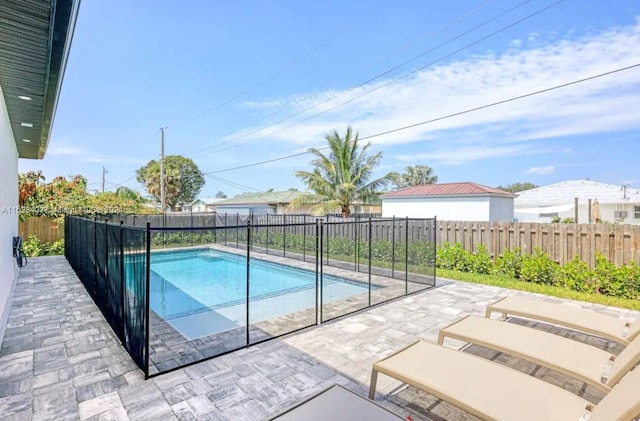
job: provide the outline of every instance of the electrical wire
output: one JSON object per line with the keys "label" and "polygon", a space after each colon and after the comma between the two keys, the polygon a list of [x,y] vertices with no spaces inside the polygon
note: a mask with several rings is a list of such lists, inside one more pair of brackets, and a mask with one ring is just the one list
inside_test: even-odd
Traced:
{"label": "electrical wire", "polygon": [[[339,104],[274,131],[218,150],[220,152],[239,147],[276,134],[334,110],[372,93],[389,85],[438,63],[484,41],[560,4],[566,0],[559,0],[551,4],[487,35],[429,63],[406,73],[387,82]],[[201,148],[191,152],[191,154],[213,149],[235,141],[259,132],[303,114],[307,112],[368,84],[387,74],[452,42],[486,25],[512,11],[532,1],[526,0],[517,5],[443,42],[438,45],[411,58],[398,65],[379,74],[356,86],[348,89],[340,93],[268,125],[209,147]]]}
{"label": "electrical wire", "polygon": [[[439,27],[427,34],[411,40],[403,45],[402,47],[406,47],[414,43],[419,40],[423,40],[431,38],[446,29],[452,26],[462,20],[477,13],[496,1],[497,0],[489,0],[478,7],[467,12]],[[241,139],[259,131],[270,127],[282,121],[268,124],[259,129],[243,134],[232,139],[217,143],[205,148],[200,148],[185,152],[188,155],[202,151],[207,150],[230,143],[231,141]],[[391,53],[389,55],[370,63],[362,68],[335,83],[340,84],[352,78],[377,64],[382,62],[391,57]],[[271,117],[280,113],[289,107],[285,106],[269,114],[254,122],[254,125],[270,118]],[[224,137],[238,132],[242,127],[222,134],[218,137]],[[531,1],[532,0],[528,0],[516,7],[516,8]],[[293,104],[301,103],[303,100],[293,101]],[[400,52],[405,49],[401,47]],[[243,128],[248,128],[251,126],[246,126]],[[349,88],[351,90],[356,88]]]}
{"label": "electrical wire", "polygon": [[390,80],[348,100],[303,119],[262,136],[238,143],[223,149],[216,151],[221,152],[242,146],[265,138],[281,132],[334,110],[379,90],[409,76],[425,69],[446,59],[450,58],[458,53],[478,44],[535,16],[565,1],[566,0],[559,0],[550,5],[493,32],[486,36],[481,38],[427,64]]}
{"label": "electrical wire", "polygon": [[262,190],[247,186],[216,176],[209,174],[203,174],[207,177],[212,179],[213,180],[241,190],[248,191],[254,191],[259,192]]}
{"label": "electrical wire", "polygon": [[302,55],[255,84],[244,90],[208,109],[193,116],[175,123],[171,125],[172,127],[195,120],[213,111],[217,110],[265,84],[299,63],[311,55],[325,46],[336,38],[344,33],[357,22],[363,18],[359,16],[348,24],[348,25],[332,35]]}
{"label": "electrical wire", "polygon": [[[393,133],[417,127],[423,125],[455,117],[507,103],[548,92],[585,82],[614,74],[635,68],[640,67],[640,63],[632,65],[580,79],[514,97],[507,99],[468,109],[458,112],[401,127],[359,138],[359,140],[366,140]],[[244,165],[203,173],[208,175],[237,170],[279,161],[311,153],[308,151],[297,153]],[[329,148],[327,146],[315,148],[317,150],[323,150]]]}

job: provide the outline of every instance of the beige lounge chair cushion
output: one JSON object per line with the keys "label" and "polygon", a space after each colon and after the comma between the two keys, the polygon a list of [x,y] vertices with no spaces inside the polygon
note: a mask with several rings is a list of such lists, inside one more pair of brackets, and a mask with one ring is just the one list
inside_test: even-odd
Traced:
{"label": "beige lounge chair cushion", "polygon": [[591,415],[590,421],[630,421],[640,415],[640,367],[635,369],[625,376],[595,407]]}
{"label": "beige lounge chair cushion", "polygon": [[[561,304],[551,303],[539,300],[510,296],[488,306],[486,312],[487,318],[494,312],[509,314],[539,320],[568,327],[608,339],[626,345],[640,334],[640,319],[632,323],[625,320],[592,311]],[[625,337],[624,330],[629,330]]]}
{"label": "beige lounge chair cushion", "polygon": [[[468,316],[445,328],[440,331],[438,342],[441,343],[445,337],[479,345],[491,349],[497,350],[557,371],[585,382],[599,388],[604,391],[609,391],[609,387],[601,382],[602,375],[609,361],[614,355],[592,346],[556,335],[542,331],[500,321],[474,316]],[[636,355],[636,361],[640,359],[640,350]]]}
{"label": "beige lounge chair cushion", "polygon": [[565,390],[523,373],[476,356],[427,342],[421,341],[373,365],[373,370],[390,376],[451,403],[470,413],[484,419],[495,420],[540,421],[565,421],[578,420],[590,402]]}

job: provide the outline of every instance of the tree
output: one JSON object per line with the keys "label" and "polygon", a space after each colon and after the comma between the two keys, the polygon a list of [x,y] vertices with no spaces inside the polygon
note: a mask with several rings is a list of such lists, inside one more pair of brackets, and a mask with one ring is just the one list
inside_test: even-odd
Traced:
{"label": "tree", "polygon": [[215,196],[217,198],[222,199],[227,198],[227,196],[223,191],[219,191]]}
{"label": "tree", "polygon": [[416,165],[414,166],[407,166],[404,173],[400,174],[395,172],[393,173],[393,182],[397,189],[401,189],[414,186],[428,184],[432,184],[437,182],[438,178],[437,176],[433,174],[433,170],[431,167],[424,165]]}
{"label": "tree", "polygon": [[516,183],[509,184],[505,186],[498,186],[497,188],[508,192],[515,193],[535,188],[539,186],[529,182],[525,182],[521,183],[518,182]]}
{"label": "tree", "polygon": [[374,171],[382,157],[382,151],[367,157],[367,151],[371,144],[360,147],[357,133],[353,133],[352,128],[348,127],[344,138],[335,130],[325,136],[330,152],[326,155],[316,148],[310,148],[308,152],[315,156],[311,163],[315,168],[311,171],[299,171],[295,173],[314,194],[302,195],[292,201],[292,207],[298,207],[304,205],[311,205],[314,212],[324,213],[340,208],[343,217],[348,217],[350,213],[350,205],[359,202],[368,202],[378,197],[381,191],[392,179],[391,173],[379,178],[371,180]]}
{"label": "tree", "polygon": [[131,200],[136,201],[143,202],[143,199],[140,193],[128,187],[124,186],[121,186],[116,189],[115,194],[116,197],[126,200]]}
{"label": "tree", "polygon": [[[165,176],[165,202],[173,211],[177,205],[188,204],[194,200],[204,185],[205,181],[202,173],[196,164],[189,158],[177,155],[165,156],[164,174]],[[160,161],[152,160],[136,171],[136,180],[143,185],[147,191],[158,203],[161,199],[160,182]]]}

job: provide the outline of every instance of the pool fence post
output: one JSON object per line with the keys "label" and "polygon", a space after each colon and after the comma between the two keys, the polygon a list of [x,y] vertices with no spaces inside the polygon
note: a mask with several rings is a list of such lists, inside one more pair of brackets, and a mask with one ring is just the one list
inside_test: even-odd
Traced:
{"label": "pool fence post", "polygon": [[247,247],[246,270],[246,346],[248,347],[250,344],[250,334],[249,330],[250,312],[250,249],[251,227],[251,221],[247,219]]}
{"label": "pool fence post", "polygon": [[190,233],[190,237],[191,245],[192,247],[194,243],[193,239],[193,235],[194,229],[193,231],[194,223],[193,216],[193,212],[194,211],[190,210],[190,226],[191,228]]}
{"label": "pool fence post", "polygon": [[286,214],[283,214],[283,257],[286,257]]}
{"label": "pool fence post", "polygon": [[265,241],[266,253],[268,256],[269,252],[269,215],[267,212],[266,217],[266,230]]}
{"label": "pool fence post", "polygon": [[357,242],[357,224],[354,220],[353,224],[353,228],[354,250],[354,271],[358,272],[358,263]]}
{"label": "pool fence post", "polygon": [[104,278],[106,286],[106,292],[105,296],[106,298],[104,303],[105,307],[105,312],[110,312],[108,309],[112,308],[109,304],[111,293],[111,283],[109,277],[109,268],[108,264],[109,260],[109,255],[108,232],[108,219],[105,219],[104,224],[105,227],[104,232],[104,242],[105,248],[104,253],[105,257]]}
{"label": "pool fence post", "polygon": [[436,268],[437,252],[437,239],[438,231],[437,226],[438,228],[437,221],[437,215],[434,215],[433,222],[432,234],[433,256],[433,268],[434,272],[433,279],[433,285],[435,288],[436,284],[437,274]]}
{"label": "pool fence post", "polygon": [[371,293],[372,281],[371,277],[372,261],[372,219],[373,218],[369,217],[368,238],[368,295],[368,305],[371,306]]}
{"label": "pool fence post", "polygon": [[315,234],[315,311],[315,315],[316,325],[320,324],[319,319],[318,305],[319,303],[319,234],[320,220],[316,217]]}
{"label": "pool fence post", "polygon": [[236,213],[236,248],[239,248],[239,213]]}
{"label": "pool fence post", "polygon": [[306,232],[307,228],[306,221],[306,215],[303,215],[303,261],[307,262],[306,261]]}
{"label": "pool fence post", "polygon": [[227,245],[227,214],[225,211],[224,216],[224,243],[226,247]]}
{"label": "pool fence post", "polygon": [[320,286],[319,290],[320,296],[320,305],[319,303],[320,311],[320,323],[324,322],[323,321],[323,255],[322,257],[323,249],[324,231],[324,226],[328,226],[326,224],[323,226],[322,222],[320,222],[320,245],[319,243],[320,256],[319,260],[320,264],[319,272],[320,282]]}
{"label": "pool fence post", "polygon": [[94,299],[97,298],[97,279],[98,275],[97,258],[97,219],[93,218],[94,235],[93,242],[94,265],[94,272],[93,293]]}
{"label": "pool fence post", "polygon": [[395,276],[395,234],[396,228],[395,215],[393,215],[392,218],[392,245],[391,266],[391,277],[394,278]]}
{"label": "pool fence post", "polygon": [[144,367],[145,380],[149,379],[149,366],[150,358],[149,354],[150,320],[150,275],[151,271],[150,267],[151,263],[151,255],[150,257],[151,249],[151,239],[150,222],[147,222],[146,227],[146,252],[145,250],[146,258],[146,290],[144,296],[145,324],[144,328],[145,328],[144,336],[145,346],[144,352],[145,356]]}
{"label": "pool fence post", "polygon": [[120,297],[119,301],[120,317],[120,323],[119,327],[122,346],[125,342],[124,333],[124,312],[125,290],[125,277],[124,250],[124,240],[123,236],[124,230],[124,222],[125,221],[121,220],[119,230],[119,244],[120,266],[119,268],[120,272]]}
{"label": "pool fence post", "polygon": [[405,219],[405,295],[409,294],[408,293],[408,254],[409,241],[408,237],[409,231],[408,224],[409,226],[409,220],[408,215]]}

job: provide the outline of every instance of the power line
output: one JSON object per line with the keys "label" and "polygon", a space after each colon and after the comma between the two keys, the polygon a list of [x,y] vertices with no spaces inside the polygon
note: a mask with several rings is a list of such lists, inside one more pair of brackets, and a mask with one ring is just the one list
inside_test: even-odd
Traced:
{"label": "power line", "polygon": [[[439,27],[426,35],[421,36],[403,45],[405,47],[418,40],[428,39],[432,37],[460,21],[480,11],[496,0],[489,0],[481,5],[477,8],[467,12]],[[300,113],[297,113],[282,120],[266,125],[259,129],[241,135],[233,139],[217,143],[207,147],[185,152],[188,155],[217,147],[248,136],[261,130],[263,130],[288,119],[294,117]],[[335,83],[339,84],[357,75],[392,56],[388,55],[371,63],[341,80]],[[288,107],[283,107],[271,113],[256,121],[254,124],[258,123],[278,114]],[[220,135],[220,138],[237,132],[239,129],[234,130]],[[357,86],[329,99],[334,99],[357,87]],[[513,8],[509,9],[506,13],[532,0],[528,0]],[[321,103],[302,111],[304,112],[321,105]],[[293,102],[299,104],[302,100]]]}
{"label": "power line", "polygon": [[[366,140],[392,133],[451,118],[481,110],[511,102],[544,93],[592,80],[628,70],[640,67],[640,63],[636,64],[588,77],[569,82],[551,87],[503,100],[480,106],[428,120],[397,128],[360,138],[358,140]],[[310,152],[307,151],[249,164],[205,173],[207,175],[232,171],[279,161],[307,154]],[[327,150],[328,146],[316,148],[316,150]]]}
{"label": "power line", "polygon": [[[276,134],[334,110],[350,103],[411,75],[451,57],[458,53],[478,44],[527,20],[565,1],[566,0],[559,0],[543,8],[520,19],[452,52],[416,69],[403,74],[387,82],[339,104],[303,119],[271,132],[227,147],[216,151],[220,152],[239,147]],[[190,153],[194,153],[215,148],[261,131],[270,127],[278,124],[305,113],[310,110],[316,108],[367,84],[393,71],[470,33],[516,9],[523,6],[532,0],[525,0],[525,1],[475,26],[404,62],[362,83],[343,92],[286,117],[272,124],[242,135],[236,138],[222,142],[216,145],[196,150]]]}
{"label": "power line", "polygon": [[262,80],[222,102],[204,111],[193,116],[173,124],[172,126],[174,126],[195,120],[232,102],[244,95],[254,90],[268,82],[305,59],[314,53],[345,32],[358,21],[362,19],[362,17],[358,17],[349,23],[348,25],[332,35],[310,50]]}
{"label": "power line", "polygon": [[203,174],[207,177],[211,179],[241,190],[249,191],[251,190],[259,192],[262,190],[247,186],[216,176],[209,174]]}

